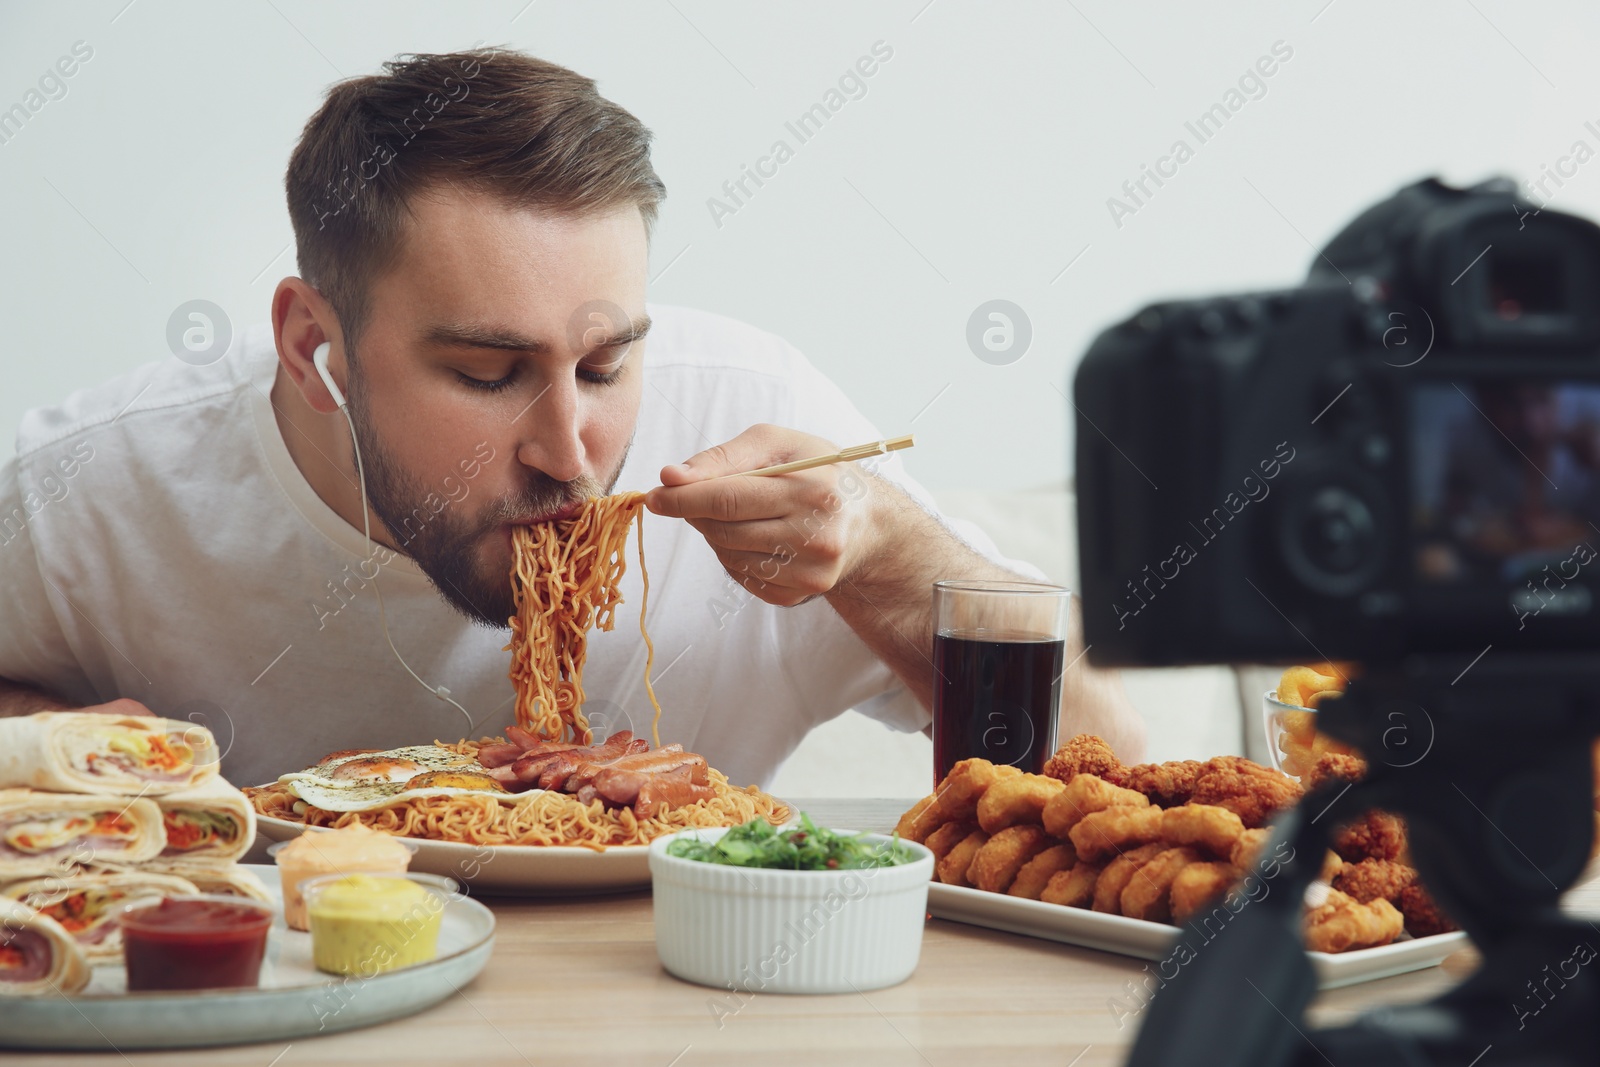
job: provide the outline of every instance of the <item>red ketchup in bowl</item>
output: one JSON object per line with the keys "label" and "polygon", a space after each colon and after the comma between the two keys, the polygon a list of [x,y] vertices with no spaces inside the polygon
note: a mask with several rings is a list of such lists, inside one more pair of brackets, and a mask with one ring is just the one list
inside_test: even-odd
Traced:
{"label": "red ketchup in bowl", "polygon": [[128,907],[120,918],[129,991],[174,990],[256,987],[273,916],[270,907],[244,898],[201,895],[165,898],[155,903],[142,902]]}

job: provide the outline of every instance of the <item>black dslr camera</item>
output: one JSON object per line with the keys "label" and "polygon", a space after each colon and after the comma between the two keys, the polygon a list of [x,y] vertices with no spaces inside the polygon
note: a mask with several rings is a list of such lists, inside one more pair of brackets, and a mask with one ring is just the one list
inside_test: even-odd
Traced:
{"label": "black dslr camera", "polygon": [[1154,305],[1100,335],[1078,369],[1076,446],[1083,596],[1090,638],[1103,662],[1147,665],[1293,658],[1362,658],[1402,648],[1412,652],[1497,648],[1600,648],[1600,274],[1600,230],[1592,222],[1522,203],[1508,181],[1460,190],[1427,179],[1357,217],[1317,258],[1305,286],[1293,290]]}
{"label": "black dslr camera", "polygon": [[[1349,659],[1361,662],[1345,694],[1319,707],[1317,728],[1359,749],[1366,775],[1352,784],[1314,772],[1303,802],[1277,819],[1268,849],[1289,851],[1274,892],[1248,904],[1214,941],[1179,930],[1193,957],[1154,997],[1129,1061],[1136,1067],[1265,1067],[1269,1065],[1592,1064],[1600,1061],[1600,964],[1552,970],[1600,955],[1598,928],[1562,915],[1560,898],[1586,868],[1595,832],[1593,747],[1600,725],[1600,307],[1600,228],[1580,218],[1534,208],[1507,181],[1456,190],[1429,179],[1363,213],[1318,254],[1306,285],[1289,291],[1155,305],[1099,336],[1079,366],[1075,395],[1078,511],[1085,636],[1092,662],[1125,665]],[[1483,957],[1477,972],[1432,1003],[1389,1008],[1343,1027],[1315,1030],[1303,1018],[1318,983],[1301,945],[1301,905],[1337,825],[1376,807],[1405,818],[1412,863],[1441,909],[1467,931]]]}

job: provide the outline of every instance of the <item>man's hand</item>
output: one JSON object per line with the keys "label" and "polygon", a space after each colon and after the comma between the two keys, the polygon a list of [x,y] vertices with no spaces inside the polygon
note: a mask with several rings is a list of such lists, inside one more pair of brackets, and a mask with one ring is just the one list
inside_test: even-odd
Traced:
{"label": "man's hand", "polygon": [[120,698],[102,704],[75,709],[69,709],[83,712],[122,716],[155,716],[154,712],[139,701],[128,698]]}
{"label": "man's hand", "polygon": [[[659,515],[684,518],[705,537],[728,572],[761,600],[786,607],[824,594],[840,617],[928,709],[932,707],[934,672],[931,656],[933,641],[932,582],[952,578],[1012,580],[1023,578],[979,555],[899,487],[852,464],[837,464],[775,477],[709,479],[839,450],[832,442],[775,426],[755,426],[728,442],[661,471],[662,486],[647,495],[646,506]],[[1142,757],[1144,730],[1114,671],[1096,671],[1079,661],[1082,629],[1075,598],[1068,645],[1071,678],[1063,678],[1062,736],[1088,731],[1100,734],[1130,763]]]}
{"label": "man's hand", "polygon": [[774,477],[715,479],[721,476],[835,452],[839,447],[829,441],[793,430],[757,424],[725,444],[705,450],[683,463],[661,469],[662,487],[650,492],[645,503],[654,514],[684,519],[703,535],[729,573],[759,599],[780,606],[791,606],[830,592],[881,546],[881,528],[872,519],[875,482],[852,464],[835,464]]}
{"label": "man's hand", "polygon": [[0,717],[25,715],[45,711],[83,711],[117,715],[137,715],[150,716],[155,714],[139,701],[124,698],[88,707],[82,707],[36,687],[0,677]]}

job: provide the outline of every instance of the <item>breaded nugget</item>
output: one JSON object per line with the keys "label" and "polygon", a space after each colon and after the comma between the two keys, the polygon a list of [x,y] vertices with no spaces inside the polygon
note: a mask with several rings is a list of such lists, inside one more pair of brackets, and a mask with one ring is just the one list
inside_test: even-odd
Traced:
{"label": "breaded nugget", "polygon": [[977,819],[982,829],[991,834],[1019,824],[1040,824],[1043,810],[1048,802],[1067,787],[1059,780],[1039,775],[1024,773],[997,781],[984,792],[977,805]]}
{"label": "breaded nugget", "polygon": [[1365,777],[1367,769],[1365,761],[1358,755],[1331,752],[1326,752],[1316,758],[1303,778],[1303,783],[1309,791],[1328,781],[1351,782],[1359,781]]}
{"label": "breaded nugget", "polygon": [[1331,884],[1346,865],[1340,856],[1332,850],[1328,850],[1325,854],[1323,864],[1318,876],[1319,880]]}
{"label": "breaded nugget", "polygon": [[1044,775],[1067,782],[1080,773],[1089,773],[1117,784],[1124,766],[1106,741],[1094,734],[1079,734],[1062,744],[1047,762],[1043,770]]}
{"label": "breaded nugget", "polygon": [[1395,902],[1404,888],[1416,882],[1418,876],[1415,868],[1390,860],[1369,859],[1343,866],[1331,880],[1331,886],[1363,904],[1375,899],[1383,899]]}
{"label": "breaded nugget", "polygon": [[988,835],[979,830],[974,830],[950,849],[942,860],[938,862],[935,869],[940,881],[947,884],[970,887],[967,872],[973,858],[981,847],[988,841]]}
{"label": "breaded nugget", "polygon": [[917,802],[913,807],[900,817],[896,827],[896,832],[900,838],[924,844],[933,827],[918,820],[935,802],[938,794],[930,794]]}
{"label": "breaded nugget", "polygon": [[933,854],[937,864],[958,844],[979,827],[973,822],[951,822],[941,826],[927,837],[923,843]]}
{"label": "breaded nugget", "polygon": [[1039,898],[1042,902],[1072,907],[1088,907],[1092,902],[1097,882],[1104,869],[1104,865],[1080,862],[1052,876]]}
{"label": "breaded nugget", "polygon": [[1245,872],[1231,863],[1216,861],[1186,864],[1177,874],[1171,883],[1169,897],[1172,919],[1175,924],[1182,925],[1220,899],[1229,889],[1243,878]]}
{"label": "breaded nugget", "polygon": [[1148,807],[1150,802],[1142,793],[1116,786],[1093,774],[1083,773],[1077,775],[1058,793],[1050,798],[1042,813],[1042,821],[1046,831],[1058,838],[1066,839],[1072,828],[1084,815],[1114,807]]}
{"label": "breaded nugget", "polygon": [[936,791],[931,802],[926,807],[914,808],[897,826],[904,836],[912,840],[920,840],[923,844],[934,830],[953,821],[972,821],[970,814],[965,820],[951,818],[945,811],[940,802],[940,793]]}
{"label": "breaded nugget", "polygon": [[1185,760],[1162,763],[1150,763],[1135,765],[1126,769],[1117,784],[1144,794],[1153,803],[1163,806],[1174,806],[1186,803],[1191,799],[1194,786],[1204,766],[1200,761]]}
{"label": "breaded nugget", "polygon": [[1162,839],[1174,845],[1192,845],[1202,847],[1219,857],[1229,857],[1236,843],[1245,831],[1240,817],[1234,812],[1222,807],[1193,803],[1163,810]]}
{"label": "breaded nugget", "polygon": [[1285,670],[1280,678],[1276,691],[1278,699],[1283,703],[1299,707],[1309,707],[1312,694],[1342,690],[1346,684],[1345,677],[1331,671],[1321,672],[1306,666],[1292,666]]}
{"label": "breaded nugget", "polygon": [[1139,867],[1122,891],[1120,898],[1120,913],[1127,917],[1157,922],[1169,922],[1172,916],[1169,894],[1173,879],[1187,866],[1200,860],[1200,852],[1195,848],[1184,846],[1163,850]]}
{"label": "breaded nugget", "polygon": [[973,758],[960,761],[954,766],[936,792],[937,800],[928,810],[935,813],[940,822],[953,821],[975,821],[977,806],[984,792],[997,781],[1022,774],[1018,768],[1006,765],[997,765],[987,760]]}
{"label": "breaded nugget", "polygon": [[974,887],[988,892],[1003,893],[1008,889],[1022,866],[1052,843],[1041,826],[1033,825],[1019,825],[1005,828],[992,835],[975,854],[969,866],[967,879]]}
{"label": "breaded nugget", "polygon": [[1457,930],[1458,926],[1438,905],[1419,882],[1405,886],[1400,890],[1394,903],[1402,915],[1406,931],[1416,938],[1425,937]]}
{"label": "breaded nugget", "polygon": [[1406,861],[1409,855],[1403,819],[1380,810],[1371,810],[1336,830],[1333,837],[1332,848],[1346,861],[1355,864],[1367,859],[1380,859]]}
{"label": "breaded nugget", "polygon": [[1392,942],[1403,931],[1403,916],[1390,902],[1380,899],[1363,904],[1337,890],[1329,890],[1325,903],[1306,912],[1304,923],[1305,946],[1310,951],[1336,953],[1354,949],[1380,946]]}
{"label": "breaded nugget", "polygon": [[1093,910],[1114,914],[1120,914],[1122,892],[1135,876],[1141,866],[1168,848],[1162,842],[1152,842],[1123,852],[1106,865],[1096,882],[1093,897]]}
{"label": "breaded nugget", "polygon": [[1059,843],[1041,851],[1021,867],[1007,892],[1008,895],[1038,900],[1053,876],[1073,866],[1076,861],[1075,851],[1070,843]]}
{"label": "breaded nugget", "polygon": [[1265,828],[1245,829],[1233,846],[1229,857],[1231,864],[1246,871],[1254,869],[1263,849],[1271,835],[1271,831]]}
{"label": "breaded nugget", "polygon": [[1160,840],[1162,832],[1164,810],[1154,806],[1142,808],[1134,807],[1117,807],[1087,814],[1071,829],[1069,836],[1081,860],[1096,862],[1133,847]]}
{"label": "breaded nugget", "polygon": [[1302,786],[1288,775],[1238,756],[1223,756],[1207,761],[1195,782],[1190,799],[1193,803],[1210,804],[1228,808],[1240,816],[1245,826],[1252,828],[1264,826],[1274,815],[1298,802],[1304,791]]}
{"label": "breaded nugget", "polygon": [[1318,755],[1315,749],[1315,742],[1303,742],[1290,737],[1286,732],[1279,735],[1279,749],[1281,753],[1280,768],[1284,773],[1304,781],[1303,777],[1314,763]]}

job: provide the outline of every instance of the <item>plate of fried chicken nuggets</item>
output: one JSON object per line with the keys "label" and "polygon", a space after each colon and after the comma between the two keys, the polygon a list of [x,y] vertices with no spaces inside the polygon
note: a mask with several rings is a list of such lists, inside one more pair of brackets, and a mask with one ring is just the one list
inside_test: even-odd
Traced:
{"label": "plate of fried chicken nuggets", "polygon": [[[1086,937],[1086,923],[1076,920],[1043,936],[1147,956],[1172,940],[1156,931],[1130,941],[1131,926],[1109,926],[1117,918],[1180,926],[1207,920],[1250,874],[1268,870],[1266,825],[1277,812],[1297,802],[1304,789],[1288,776],[1239,757],[1124,766],[1098,736],[1080,735],[1063,744],[1040,776],[975,758],[957,764],[936,791],[901,817],[898,833],[926,845],[936,856],[936,885],[929,907],[943,896],[960,918],[1028,934],[1043,915],[1034,904],[1008,905],[967,895],[974,891],[1087,911],[1106,928],[1103,936]],[[1405,937],[1422,938],[1454,928],[1422,890],[1406,860],[1403,824],[1385,813],[1371,813],[1340,830],[1309,900],[1304,934],[1313,953],[1345,953],[1385,946]],[[1315,770],[1325,777],[1357,778],[1364,770],[1356,756],[1333,755]],[[1435,964],[1454,948],[1422,956],[1410,949],[1404,969]],[[1007,907],[1016,914],[1010,924],[968,917],[979,912],[994,920]]]}

